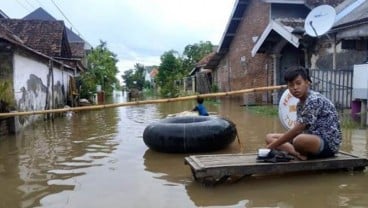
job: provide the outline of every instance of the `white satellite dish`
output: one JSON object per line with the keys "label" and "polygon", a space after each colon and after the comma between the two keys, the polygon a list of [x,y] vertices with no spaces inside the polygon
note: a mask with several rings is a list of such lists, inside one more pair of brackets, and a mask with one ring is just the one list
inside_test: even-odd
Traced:
{"label": "white satellite dish", "polygon": [[305,20],[304,28],[306,32],[309,36],[316,37],[317,37],[326,33],[331,29],[335,21],[336,16],[336,12],[334,8],[332,6],[326,5],[320,5],[312,10],[308,15]]}
{"label": "white satellite dish", "polygon": [[290,129],[293,128],[296,122],[297,117],[296,108],[297,104],[299,101],[299,99],[293,96],[287,88],[283,93],[280,99],[279,104],[279,118],[282,124],[286,129]]}

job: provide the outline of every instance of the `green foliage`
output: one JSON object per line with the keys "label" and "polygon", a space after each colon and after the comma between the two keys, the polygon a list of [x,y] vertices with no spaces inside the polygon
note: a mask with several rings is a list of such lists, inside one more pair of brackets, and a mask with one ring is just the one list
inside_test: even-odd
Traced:
{"label": "green foliage", "polygon": [[177,55],[176,51],[170,50],[172,51],[165,52],[161,57],[161,64],[159,67],[159,72],[156,77],[156,82],[160,89],[160,95],[164,97],[175,97],[179,95],[179,87],[176,82],[176,80],[180,80],[182,78],[182,74],[180,66],[180,61]]}
{"label": "green foliage", "polygon": [[116,65],[118,61],[115,54],[107,48],[107,43],[101,40],[100,43],[97,47],[92,49],[87,58],[88,62],[87,71],[81,74],[82,88],[81,93],[81,97],[85,97],[89,98],[92,94],[96,92],[96,85],[101,85],[103,91],[107,94],[111,94],[113,90],[113,85],[120,85],[116,77],[118,70]]}
{"label": "green foliage", "polygon": [[277,116],[278,114],[278,108],[274,106],[270,105],[266,105],[262,106],[247,106],[247,108],[246,109],[253,113],[258,114],[269,116]]}
{"label": "green foliage", "polygon": [[179,55],[178,52],[172,50],[164,53],[161,57],[161,64],[159,68],[159,72],[156,78],[156,82],[160,90],[161,96],[166,97],[174,97],[179,96],[180,92],[180,85],[179,81],[183,79],[195,66],[200,60],[213,51],[213,44],[209,41],[204,42],[200,41],[199,43],[191,44],[186,46],[182,56]]}
{"label": "green foliage", "polygon": [[14,104],[14,102],[13,98],[11,85],[10,81],[4,80],[3,79],[0,83],[0,101],[2,101],[10,105]]}
{"label": "green foliage", "polygon": [[352,117],[350,112],[343,112],[339,114],[340,118],[340,123],[342,128],[349,129],[359,128],[360,126],[360,122],[354,120]]}
{"label": "green foliage", "polygon": [[125,73],[121,76],[124,81],[127,89],[137,89],[140,91],[141,91],[148,85],[150,84],[145,81],[145,70],[146,72],[144,65],[137,63],[134,67],[134,69],[130,69],[124,72]]}
{"label": "green foliage", "polygon": [[212,92],[215,93],[219,91],[219,89],[218,85],[214,84],[212,84],[211,89]]}
{"label": "green foliage", "polygon": [[210,41],[206,41],[206,42],[201,41],[198,43],[188,45],[184,48],[183,57],[183,66],[184,70],[188,73],[192,70],[199,61],[207,55],[211,53],[213,50],[213,46],[211,42]]}
{"label": "green foliage", "polygon": [[[213,51],[213,44],[209,41],[205,42],[201,41],[197,43],[186,46],[182,56],[177,52],[173,50],[168,51],[161,55],[161,63],[159,67],[159,72],[155,78],[156,84],[162,97],[176,97],[180,95],[180,82],[193,68],[200,60]],[[140,90],[147,89],[151,89],[151,84],[145,80],[144,74],[146,67],[138,63],[134,66],[134,69],[130,69],[124,72],[122,79],[124,80],[126,89],[136,89]],[[218,87],[213,85],[213,90],[218,91]]]}

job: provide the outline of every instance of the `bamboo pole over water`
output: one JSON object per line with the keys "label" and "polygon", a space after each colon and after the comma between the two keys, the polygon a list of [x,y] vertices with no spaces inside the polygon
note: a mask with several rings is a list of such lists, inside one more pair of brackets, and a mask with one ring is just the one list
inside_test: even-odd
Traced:
{"label": "bamboo pole over water", "polygon": [[188,100],[196,99],[198,97],[206,98],[215,97],[221,97],[233,95],[249,93],[253,93],[265,91],[279,90],[280,89],[286,88],[286,85],[280,85],[276,86],[273,86],[253,88],[227,92],[210,93],[206,94],[195,95],[175,98],[161,99],[152,100],[136,101],[120,103],[110,104],[98,105],[79,107],[65,108],[33,111],[4,113],[0,113],[0,117],[4,117],[23,116],[41,114],[55,113],[59,113],[73,111],[96,110],[108,108],[120,107],[125,106],[141,105],[148,104],[153,104],[170,102],[174,102]]}

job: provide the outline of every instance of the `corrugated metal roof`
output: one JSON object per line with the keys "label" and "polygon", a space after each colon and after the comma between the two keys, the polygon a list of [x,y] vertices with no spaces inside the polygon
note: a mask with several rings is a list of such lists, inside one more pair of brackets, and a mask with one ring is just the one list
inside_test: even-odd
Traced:
{"label": "corrugated metal roof", "polygon": [[[333,29],[337,29],[340,27],[342,27],[348,25],[352,25],[368,19],[368,1],[365,1],[360,5],[348,14],[335,23]],[[349,0],[350,5],[351,4],[354,3],[353,1]],[[347,5],[344,4],[345,8],[349,5]]]}

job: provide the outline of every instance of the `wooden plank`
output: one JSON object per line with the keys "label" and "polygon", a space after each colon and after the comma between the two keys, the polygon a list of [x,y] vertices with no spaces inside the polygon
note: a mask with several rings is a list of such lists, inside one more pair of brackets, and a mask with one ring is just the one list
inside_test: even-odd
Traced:
{"label": "wooden plank", "polygon": [[368,164],[368,160],[364,158],[360,158],[354,155],[349,154],[345,152],[339,152],[335,157],[322,159],[309,160],[305,161],[294,160],[287,162],[270,163],[260,162],[256,160],[257,154],[224,154],[202,155],[197,155],[185,157],[185,163],[190,166],[194,177],[199,180],[205,179],[218,180],[225,177],[232,176],[257,175],[262,174],[270,174],[303,171],[328,170],[339,169],[359,169],[363,170]]}

